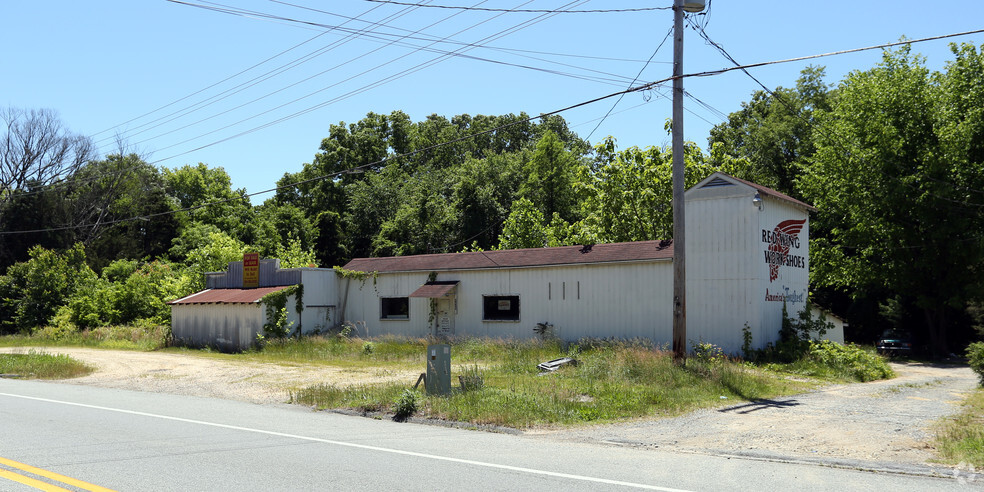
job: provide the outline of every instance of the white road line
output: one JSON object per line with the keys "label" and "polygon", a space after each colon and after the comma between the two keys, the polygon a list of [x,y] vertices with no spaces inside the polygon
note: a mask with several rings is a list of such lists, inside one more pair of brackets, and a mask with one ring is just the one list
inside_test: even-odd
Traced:
{"label": "white road line", "polygon": [[511,471],[581,481],[667,492],[691,492],[681,489],[677,489],[623,481],[577,475],[465,459],[449,457],[382,447],[297,435],[197,420],[129,410],[35,397],[5,393],[0,393],[0,396],[4,396],[107,411],[208,426],[321,443],[428,459]]}

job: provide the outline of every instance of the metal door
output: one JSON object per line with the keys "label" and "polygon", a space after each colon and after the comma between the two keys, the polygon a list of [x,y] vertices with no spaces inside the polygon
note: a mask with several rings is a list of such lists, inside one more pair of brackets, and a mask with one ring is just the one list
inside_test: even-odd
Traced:
{"label": "metal door", "polygon": [[451,337],[454,335],[455,301],[453,297],[436,298],[435,321],[434,331],[437,337]]}

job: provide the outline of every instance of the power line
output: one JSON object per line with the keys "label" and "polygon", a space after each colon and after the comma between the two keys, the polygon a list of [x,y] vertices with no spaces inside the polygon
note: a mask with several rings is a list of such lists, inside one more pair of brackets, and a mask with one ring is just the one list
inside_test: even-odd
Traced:
{"label": "power line", "polygon": [[[863,51],[924,42],[982,33],[984,29],[979,29],[930,37],[839,51],[793,58],[770,61],[725,68],[719,70],[699,72],[681,75],[681,78],[714,76],[732,71],[820,58]],[[332,102],[330,101],[278,119],[228,137],[186,151],[147,163],[153,165],[243,136],[320,108]],[[603,96],[556,111],[545,114],[552,115],[606,99],[634,92],[640,92],[654,89],[673,78],[673,76]],[[252,196],[276,191],[276,188],[248,195]],[[24,195],[40,193],[44,190],[24,192]],[[18,231],[11,232],[0,232],[2,234],[25,233]]]}
{"label": "power line", "polygon": [[[499,46],[481,45],[482,48],[504,52],[525,53],[563,57],[634,63],[641,63],[646,60],[629,59],[600,56],[595,56],[569,53],[547,52],[527,49],[509,48]],[[367,22],[360,19],[354,18],[333,12],[283,1],[281,0],[268,0],[274,3],[280,4],[318,13],[339,17],[345,19],[353,19],[362,22]],[[407,39],[429,41],[437,38],[435,35],[428,38],[421,38],[408,35]],[[286,17],[277,17],[290,22],[301,23],[308,23],[308,21],[303,21]],[[394,26],[386,26],[391,29],[399,31],[412,32],[408,29],[402,28]],[[464,45],[469,44],[464,42],[448,40],[446,43],[451,44]],[[310,23],[316,26],[332,27],[317,23]],[[394,36],[389,34],[377,33],[379,35]],[[653,62],[669,64],[673,62]]]}
{"label": "power line", "polygon": [[[306,62],[353,37],[359,31],[351,30],[352,34],[341,41],[337,41],[293,60],[244,83],[171,113],[134,128],[140,128],[182,112],[182,117],[201,109],[229,96],[217,97],[244,86],[249,87],[257,84],[257,80],[265,77],[261,82]],[[327,26],[328,30],[237,73],[222,80],[142,115],[116,126],[129,123],[159,111],[223,83],[266,63],[333,30],[342,26]],[[76,178],[66,179],[37,190],[23,193],[24,196],[54,191],[73,185],[83,184],[101,179],[107,176],[114,176],[133,169],[139,166],[135,166],[128,169],[123,169],[111,172],[94,174],[85,178]],[[409,8],[400,12],[388,15],[381,20],[373,22],[363,21],[372,26],[383,25],[399,17],[405,12],[413,10]],[[135,133],[117,135],[109,138],[118,138],[140,134],[174,120],[178,117]],[[364,15],[382,6],[375,6],[359,15]],[[169,0],[174,3],[196,6],[185,2]],[[110,130],[111,128],[97,133],[96,135]],[[349,17],[350,20],[357,20],[357,17]],[[215,5],[220,5],[213,2],[206,2]],[[137,144],[149,141],[145,139]],[[95,143],[106,141],[106,138]],[[213,101],[205,104],[209,100]]]}
{"label": "power line", "polygon": [[[216,86],[286,53],[304,44],[336,30],[347,32],[348,36],[290,61],[238,85],[217,94],[134,128],[138,129],[183,112],[183,114],[141,131],[133,133],[127,132],[131,136],[140,134],[215,103],[230,96],[288,71],[350,41],[363,32],[368,32],[368,29],[358,30],[343,28],[344,24],[359,18],[354,17],[337,26],[323,25],[326,30],[314,37],[255,65],[206,88],[184,97],[175,102],[183,100]],[[257,13],[243,10],[238,11],[222,8],[227,6],[213,2],[205,2],[218,7],[202,5],[176,0],[167,0],[172,3],[189,6],[235,15],[260,15]],[[388,15],[381,20],[369,23],[370,27],[383,25],[402,16],[411,9],[404,9],[403,11]],[[143,115],[143,117],[173,104],[174,102]],[[361,13],[359,17],[375,10],[378,6]]]}
{"label": "power line", "polygon": [[[457,53],[476,48],[477,44],[473,43],[451,53],[447,53],[356,89],[313,106],[244,132],[206,145],[210,146],[272,125],[316,110],[350,97],[380,86],[443,61]],[[385,62],[339,82],[273,108],[206,133],[163,148],[168,148],[183,144],[213,133],[224,130],[244,122],[271,112],[304,99],[382,67],[391,62]],[[546,19],[551,14],[544,14],[534,19],[525,21],[519,24],[479,40],[480,43],[490,39],[497,39]],[[205,146],[195,149],[160,160],[165,160],[199,150]],[[566,5],[581,4],[586,3],[586,0],[570,2]],[[460,30],[457,34],[472,27]],[[487,22],[492,19],[488,19],[479,23]]]}
{"label": "power line", "polygon": [[[519,119],[502,125],[469,135],[462,136],[448,141],[438,143],[406,153],[389,156],[376,161],[347,169],[278,186],[272,188],[227,199],[219,200],[181,209],[101,222],[100,224],[86,224],[53,228],[18,231],[0,231],[0,236],[47,232],[53,232],[91,227],[98,225],[111,225],[139,220],[148,220],[158,217],[196,210],[269,193],[327,179],[332,179],[347,174],[357,174],[396,159],[408,159],[420,154],[469,139],[489,134],[520,124],[525,123],[555,115],[627,93],[636,91],[635,88],[622,91],[598,97],[546,113]],[[662,83],[672,79],[668,78],[658,82]]]}
{"label": "power line", "polygon": [[[703,39],[718,50],[722,55],[736,65],[735,69],[740,69],[776,100],[786,107],[792,115],[809,124],[813,124],[803,116],[801,111],[792,106],[786,99],[770,89],[746,70],[747,66],[743,66],[736,60],[719,44],[710,39],[702,28],[699,32]],[[959,205],[971,209],[974,213],[978,213],[978,209],[984,208],[984,204],[980,204],[944,197],[913,186],[905,181],[872,166],[882,175],[906,187],[944,201]],[[850,156],[851,152],[844,146],[842,138],[832,138],[824,125],[814,127],[820,132],[824,134],[829,140],[841,149],[844,155]],[[954,183],[935,180],[934,181],[956,188]],[[923,38],[926,40],[939,39],[956,35],[947,35],[930,38]],[[898,42],[885,46],[894,46],[911,44],[908,42]],[[984,32],[984,30],[971,32]]]}
{"label": "power line", "polygon": [[[243,86],[249,87],[255,85],[260,82],[253,82],[262,78],[266,80],[299,64],[309,60],[318,55],[325,52],[326,49],[336,46],[337,42],[329,46],[308,54],[302,57],[298,58],[287,64],[281,66],[276,69],[272,70],[261,76],[250,80],[245,83],[204,100],[191,106],[186,107],[185,110],[181,110],[171,113],[171,114],[148,123],[152,123],[164,118],[177,114],[184,111],[184,114],[166,121],[165,123],[175,120],[179,117],[188,115],[192,112],[199,110],[229,96],[227,95],[216,99],[217,97],[230,92],[236,93],[244,90]],[[514,64],[510,64],[505,62],[501,62],[494,60],[489,60],[462,54],[463,53],[450,52],[424,47],[416,47],[418,51],[429,51],[439,53],[445,55],[453,55],[496,63],[509,65],[552,73],[560,75],[570,76],[576,78],[580,78],[586,80],[590,80],[607,83],[612,83],[615,81],[609,82],[599,77],[590,77],[580,76],[576,74],[572,74],[561,72]],[[222,112],[186,125],[174,130],[137,142],[139,144],[147,142],[151,140],[177,131],[230,112],[262,99],[269,96],[285,90],[288,87],[285,87],[261,97]],[[231,127],[248,120],[257,117],[288,105],[327,89],[337,84],[328,87],[281,105],[253,116],[210,132],[195,137],[164,148],[164,149],[183,144],[209,134]],[[225,9],[226,6],[213,2],[205,2],[218,7],[213,7],[209,6],[192,4],[191,3],[174,0],[168,0],[176,3],[189,6],[193,6],[224,13],[231,13],[240,15],[240,11]],[[340,26],[333,26],[323,25],[330,30],[337,29],[352,33],[346,39],[350,39],[353,35],[364,34],[371,31],[365,29],[361,30],[353,30],[341,28]],[[368,86],[363,86],[363,88],[349,93],[341,97],[336,98],[329,102],[335,102],[346,97],[356,94],[373,87],[373,86],[388,81],[384,79]],[[66,186],[70,183],[61,182],[57,186],[46,188],[28,193],[40,193],[53,190],[53,189]],[[395,15],[390,15],[384,20],[371,23],[372,26],[378,26],[393,19]],[[399,30],[412,33],[409,35],[400,37],[400,39],[412,37],[412,34],[418,33],[427,27],[412,32],[404,29]],[[472,48],[481,46],[480,44],[472,43],[456,43]],[[442,38],[431,42],[432,45],[442,41],[446,42],[450,37]],[[268,15],[251,11],[243,11],[251,15]],[[86,179],[89,181],[100,179],[100,175],[96,175]],[[313,78],[313,76],[291,85],[289,87],[296,85],[302,82]],[[522,24],[528,24],[538,22],[540,20],[536,20],[532,21],[527,21]],[[389,42],[387,46],[395,43],[398,44],[399,38],[398,40]],[[360,59],[362,56],[351,59],[347,63]],[[142,131],[131,134],[133,136],[144,132],[148,130],[142,130]],[[499,32],[499,38],[505,32],[509,30]],[[444,19],[448,19],[458,14],[454,14]],[[203,105],[203,104],[210,99],[213,101]],[[513,26],[512,30],[516,30],[517,26]],[[382,64],[374,68],[378,68],[386,64]],[[355,77],[348,78],[344,81],[350,80]],[[337,65],[332,68],[336,68],[342,65]],[[327,70],[320,73],[319,75],[327,72]],[[155,125],[150,128],[156,127],[161,125]],[[468,29],[464,29],[458,32],[462,32]],[[358,75],[361,75],[369,71],[366,71]],[[472,26],[473,27],[482,23],[479,23]],[[418,39],[428,39],[426,38],[415,38]],[[594,71],[599,73],[603,73],[605,72]],[[269,124],[262,126],[264,127],[269,126]],[[348,17],[348,19],[353,19],[355,18]],[[608,75],[617,76],[614,74],[610,74]],[[437,23],[432,23],[431,26],[432,26]],[[431,64],[436,62],[432,60]],[[418,66],[421,70],[423,67]],[[540,16],[538,17],[542,18],[545,16]],[[369,21],[361,21],[365,23]],[[550,62],[554,64],[558,62]],[[591,69],[583,69],[587,71]],[[392,80],[393,76],[389,78]],[[572,4],[577,2],[571,2]],[[415,45],[409,45],[412,47]],[[318,107],[324,107],[322,105]],[[140,126],[146,126],[146,124]],[[304,112],[298,113],[303,114]],[[282,121],[282,119],[277,121]]]}
{"label": "power line", "polygon": [[[673,32],[672,26],[667,32],[662,41],[658,45],[649,59],[641,68],[638,73],[628,85],[631,87],[636,82],[665,43],[666,41]],[[605,115],[588,135],[585,140],[589,140],[593,134],[604,122],[607,118],[622,100],[624,95],[619,97]]]}
{"label": "power line", "polygon": [[[527,65],[523,65],[467,55],[460,53],[461,50],[450,52],[430,47],[439,42],[449,42],[449,37],[444,38],[431,41],[430,45],[422,47],[413,45],[407,45],[415,48],[415,51],[425,51],[488,62],[536,71],[586,80],[604,83],[614,83],[615,79],[608,79],[546,69]],[[169,131],[141,141],[138,144],[169,134],[222,115],[256,102],[328,72],[346,64],[360,59],[366,55],[363,54],[358,57],[352,58],[347,62],[340,64],[282,88],[229,109]],[[208,133],[214,133],[252,118],[268,113],[273,110],[278,109],[323,91],[355,78],[351,77],[328,87],[324,87],[307,95],[246,119]],[[194,6],[225,13],[232,13],[238,15],[238,11],[232,10],[193,4],[174,0],[168,0],[177,3],[190,6]],[[621,78],[618,75],[600,71],[547,60],[540,60],[549,63],[553,63],[572,67],[587,71]],[[336,26],[332,26],[285,18],[281,18],[304,23],[320,25],[330,29],[337,29],[347,31]],[[386,47],[395,44],[402,45],[406,45],[398,42],[413,36],[400,36],[397,40],[387,42]],[[454,43],[457,44],[462,44],[467,48],[484,47],[480,44],[474,43]],[[389,62],[377,66],[372,69],[363,72],[357,75],[363,75],[369,71],[374,70],[396,60],[394,59]],[[359,31],[350,31],[367,37],[369,31],[363,30]],[[192,139],[180,142],[170,146],[171,147],[177,146],[205,135],[201,135]],[[233,93],[241,92],[245,88],[234,91]],[[419,29],[411,34],[419,33],[422,29]],[[180,117],[188,114],[193,111],[190,110]],[[131,135],[142,133],[147,130],[144,130]],[[206,106],[218,101],[217,100],[206,105]],[[177,117],[165,122],[173,121]],[[214,5],[219,5],[212,2],[208,2]],[[256,15],[255,11],[249,13]],[[219,98],[223,99],[229,95]],[[194,110],[201,109],[202,106]],[[250,84],[248,87],[256,84]],[[378,49],[370,52],[378,51]],[[471,26],[474,27],[479,24]]]}
{"label": "power line", "polygon": [[513,9],[491,8],[439,5],[403,2],[390,0],[366,0],[364,1],[385,4],[399,5],[443,9],[452,9],[466,11],[500,12],[507,13],[618,13],[667,10],[673,9],[671,7],[657,7],[635,8],[613,9],[575,10],[533,9]]}

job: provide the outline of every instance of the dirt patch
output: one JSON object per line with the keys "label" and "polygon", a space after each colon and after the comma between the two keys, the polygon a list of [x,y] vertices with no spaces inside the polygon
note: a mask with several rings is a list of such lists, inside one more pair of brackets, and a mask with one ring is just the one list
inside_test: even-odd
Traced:
{"label": "dirt patch", "polygon": [[94,349],[52,347],[48,348],[0,348],[0,352],[13,353],[26,353],[30,350],[41,350],[53,354],[65,354],[96,367],[96,371],[88,376],[62,381],[74,384],[228,399],[264,404],[287,402],[289,390],[325,383],[343,387],[364,384],[373,384],[398,381],[412,384],[420,374],[412,371],[397,371],[375,368],[341,368],[310,364],[279,364],[221,360],[189,354],[121,351]]}
{"label": "dirt patch", "polygon": [[574,441],[607,442],[612,444],[763,457],[778,456],[811,459],[843,459],[893,463],[924,464],[934,457],[931,426],[938,418],[959,412],[959,404],[977,385],[977,377],[969,368],[920,364],[891,364],[899,377],[891,380],[857,384],[828,386],[813,392],[770,400],[744,402],[720,408],[703,410],[679,417],[547,432],[542,433],[551,438]]}

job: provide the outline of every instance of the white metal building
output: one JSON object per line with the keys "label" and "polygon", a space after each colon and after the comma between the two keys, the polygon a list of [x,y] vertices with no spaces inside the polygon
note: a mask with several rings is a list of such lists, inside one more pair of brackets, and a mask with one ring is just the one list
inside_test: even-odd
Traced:
{"label": "white metal building", "polygon": [[[359,336],[395,335],[530,338],[545,330],[570,342],[583,338],[645,338],[667,346],[672,341],[672,241],[645,241],[630,243],[356,259],[345,265],[344,270],[363,272],[361,278],[322,269],[268,269],[266,276],[261,261],[260,277],[270,285],[304,284],[301,329],[306,332],[350,322],[359,327]],[[688,341],[709,341],[734,354],[741,350],[743,328],[748,325],[756,349],[778,339],[783,303],[792,317],[806,306],[809,270],[809,205],[770,189],[717,172],[686,192]],[[231,322],[263,327],[263,320],[190,306],[203,305],[194,295],[174,302],[172,329],[193,339]],[[209,274],[209,287],[230,292],[209,294],[230,297],[242,280],[241,264],[232,263],[229,272]],[[837,340],[837,332],[827,336]]]}
{"label": "white metal building", "polygon": [[172,317],[172,333],[175,339],[187,344],[199,346],[214,346],[223,350],[244,350],[253,345],[268,320],[263,298],[294,285],[302,285],[300,308],[298,313],[298,293],[288,296],[286,306],[288,313],[287,323],[294,329],[307,333],[326,330],[334,315],[334,300],[337,296],[337,279],[333,269],[306,268],[280,269],[278,259],[266,259],[259,262],[258,288],[243,288],[243,261],[230,262],[228,271],[206,273],[206,290],[170,302]]}

